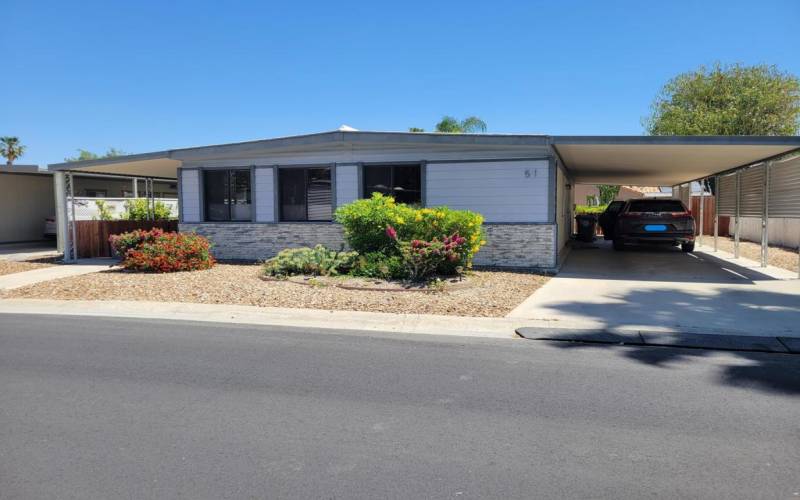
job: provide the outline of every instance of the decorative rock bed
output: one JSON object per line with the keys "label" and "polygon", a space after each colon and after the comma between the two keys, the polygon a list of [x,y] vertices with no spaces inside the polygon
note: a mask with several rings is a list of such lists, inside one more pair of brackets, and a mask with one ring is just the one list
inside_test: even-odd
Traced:
{"label": "decorative rock bed", "polygon": [[450,276],[438,277],[426,282],[410,282],[394,280],[387,280],[346,276],[294,276],[284,279],[262,276],[261,280],[273,282],[286,282],[301,285],[317,287],[332,287],[350,290],[393,292],[408,292],[431,293],[462,290],[470,288],[475,285],[469,276],[457,277]]}

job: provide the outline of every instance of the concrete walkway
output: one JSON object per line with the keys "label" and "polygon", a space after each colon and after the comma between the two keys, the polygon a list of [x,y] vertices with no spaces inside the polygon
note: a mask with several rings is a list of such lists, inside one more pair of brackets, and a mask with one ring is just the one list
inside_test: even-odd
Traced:
{"label": "concrete walkway", "polygon": [[47,281],[74,276],[92,273],[107,270],[112,268],[116,265],[116,261],[111,259],[82,259],[77,264],[59,265],[0,276],[0,290],[9,290]]}
{"label": "concrete walkway", "polygon": [[615,253],[608,243],[599,241],[594,249],[573,249],[561,272],[509,314],[508,318],[525,319],[548,323],[555,328],[612,331],[634,331],[800,337],[800,282],[792,272],[772,267],[763,269],[756,263],[743,259],[735,260],[721,252],[717,255],[706,250],[688,254],[672,248],[634,248]]}

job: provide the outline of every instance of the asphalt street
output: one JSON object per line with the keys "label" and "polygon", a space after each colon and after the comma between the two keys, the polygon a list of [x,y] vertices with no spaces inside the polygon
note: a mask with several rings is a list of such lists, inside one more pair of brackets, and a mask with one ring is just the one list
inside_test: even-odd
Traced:
{"label": "asphalt street", "polygon": [[800,498],[800,355],[575,344],[539,341],[331,332],[180,322],[26,315],[0,315],[0,499],[298,498],[307,499],[538,498]]}

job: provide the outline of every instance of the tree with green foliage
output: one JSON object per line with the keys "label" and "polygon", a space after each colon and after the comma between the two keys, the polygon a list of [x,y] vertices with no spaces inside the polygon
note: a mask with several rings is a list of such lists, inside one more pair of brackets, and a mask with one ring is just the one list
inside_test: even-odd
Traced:
{"label": "tree with green foliage", "polygon": [[12,166],[13,162],[24,154],[26,148],[27,147],[21,144],[18,137],[10,136],[0,137],[0,156],[6,158],[8,166]]}
{"label": "tree with green foliage", "polygon": [[476,116],[471,116],[459,121],[455,118],[451,116],[444,116],[439,123],[436,124],[436,132],[443,133],[459,133],[463,134],[470,133],[485,133],[487,129],[487,126],[485,122]]}
{"label": "tree with green foliage", "polygon": [[102,156],[87,150],[82,149],[78,149],[78,156],[74,157],[69,157],[64,159],[65,162],[70,162],[92,160],[122,156],[126,154],[124,151],[111,147]]}
{"label": "tree with green foliage", "polygon": [[601,205],[606,205],[613,201],[619,193],[620,189],[620,185],[598,185],[599,196]]}
{"label": "tree with green foliage", "polygon": [[409,127],[408,131],[414,133],[421,133],[425,132],[425,129],[416,127]]}
{"label": "tree with green foliage", "polygon": [[647,132],[652,135],[758,135],[769,136],[796,135],[800,129],[800,78],[769,65],[745,66],[738,65],[724,66],[717,64],[710,69],[704,67],[679,75],[668,82],[654,100],[650,116],[642,120]]}

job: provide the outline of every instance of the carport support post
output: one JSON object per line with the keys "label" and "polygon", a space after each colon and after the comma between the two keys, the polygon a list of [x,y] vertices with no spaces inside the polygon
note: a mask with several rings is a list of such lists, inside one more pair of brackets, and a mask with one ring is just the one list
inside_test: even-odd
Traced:
{"label": "carport support post", "polygon": [[736,195],[735,218],[734,250],[734,258],[738,259],[740,255],[739,243],[740,241],[740,208],[741,186],[741,171],[737,171],[736,176]]}
{"label": "carport support post", "polygon": [[767,267],[768,263],[768,245],[769,241],[768,236],[768,205],[770,168],[772,162],[767,162],[764,173],[763,196],[762,221],[761,253],[761,267]]}
{"label": "carport support post", "polygon": [[718,211],[718,204],[719,182],[719,176],[715,176],[714,181],[715,190],[714,197],[714,205],[715,209],[714,216],[714,252],[718,251],[719,220]]}
{"label": "carport support post", "polygon": [[699,225],[699,241],[701,247],[703,245],[704,225],[704,204],[705,180],[700,180],[700,187],[701,187],[699,203],[700,204],[699,211],[700,222]]}

